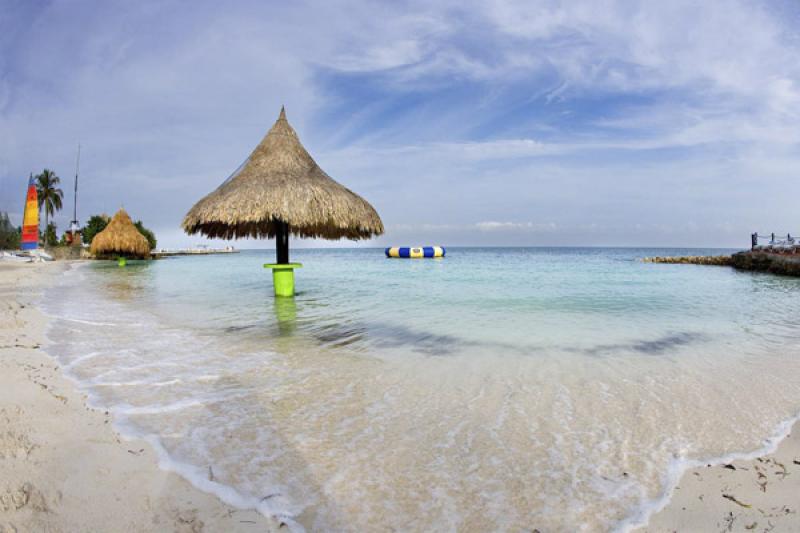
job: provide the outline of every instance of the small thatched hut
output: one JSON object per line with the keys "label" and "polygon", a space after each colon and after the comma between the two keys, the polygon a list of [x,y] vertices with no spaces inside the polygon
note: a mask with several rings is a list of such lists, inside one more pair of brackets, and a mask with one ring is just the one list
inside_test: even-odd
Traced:
{"label": "small thatched hut", "polygon": [[150,258],[150,247],[146,238],[137,230],[128,214],[124,209],[120,209],[114,216],[104,230],[93,237],[91,244],[90,251],[96,257],[117,255],[140,258]]}
{"label": "small thatched hut", "polygon": [[189,234],[201,233],[211,238],[235,239],[248,237],[257,238],[276,238],[276,265],[289,265],[288,235],[328,239],[365,239],[384,233],[383,223],[374,208],[364,199],[335,181],[320,168],[302,145],[295,131],[289,124],[282,107],[278,120],[242,165],[214,191],[195,204],[184,218],[182,227]]}

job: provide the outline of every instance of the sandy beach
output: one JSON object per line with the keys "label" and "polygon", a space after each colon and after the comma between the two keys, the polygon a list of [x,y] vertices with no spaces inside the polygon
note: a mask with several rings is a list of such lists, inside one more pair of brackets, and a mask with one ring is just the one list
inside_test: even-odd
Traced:
{"label": "sandy beach", "polygon": [[685,473],[665,508],[651,518],[650,523],[639,531],[655,533],[670,532],[718,531],[723,532],[800,532],[800,427],[796,423],[791,434],[781,442],[775,452],[752,460],[737,460],[727,464],[702,466],[690,470]]}
{"label": "sandy beach", "polygon": [[69,266],[63,262],[45,264],[0,264],[0,293],[2,297],[0,316],[0,501],[0,529],[3,533],[37,531],[42,532],[82,531],[235,531],[248,532],[277,530],[281,525],[252,510],[240,510],[227,505],[214,496],[198,490],[178,475],[159,469],[157,455],[145,442],[125,440],[113,430],[109,414],[87,408],[85,399],[72,382],[63,377],[55,361],[44,352],[47,320],[35,307],[43,289]]}
{"label": "sandy beach", "polygon": [[[0,264],[0,291],[3,301],[0,329],[0,457],[0,531],[264,531],[280,529],[280,523],[251,510],[238,510],[199,490],[179,476],[159,468],[156,453],[143,441],[124,440],[113,428],[110,414],[86,407],[86,399],[71,381],[63,377],[55,361],[45,351],[47,318],[35,308],[44,288],[70,267],[66,261],[47,264]],[[639,531],[654,532],[693,531],[800,531],[800,432],[794,431],[773,453],[751,460],[739,460],[725,465],[701,466],[685,472],[669,503]]]}

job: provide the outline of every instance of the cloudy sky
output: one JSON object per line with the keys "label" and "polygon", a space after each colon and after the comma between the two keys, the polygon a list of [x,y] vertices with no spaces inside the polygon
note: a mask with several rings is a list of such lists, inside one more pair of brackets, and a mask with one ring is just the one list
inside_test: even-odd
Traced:
{"label": "cloudy sky", "polygon": [[[800,232],[800,1],[694,1],[467,1],[376,2],[60,1],[0,0],[0,206],[19,224],[27,175],[51,167],[61,176],[68,208],[55,218],[62,230],[70,220],[76,146],[82,144],[79,219],[123,207],[157,232],[161,246],[192,245],[203,240],[182,234],[178,225],[189,207],[235,170],[274,122],[282,104],[308,150],[329,174],[372,202],[387,225],[386,235],[365,245],[412,244],[473,245],[634,245],[747,246],[750,231]],[[268,246],[272,243],[239,242],[242,247]]]}

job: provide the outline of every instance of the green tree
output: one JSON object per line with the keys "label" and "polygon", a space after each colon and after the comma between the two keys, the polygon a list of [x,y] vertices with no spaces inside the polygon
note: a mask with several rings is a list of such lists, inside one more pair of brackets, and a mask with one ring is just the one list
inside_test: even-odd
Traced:
{"label": "green tree", "polygon": [[60,183],[60,178],[52,171],[48,169],[44,169],[41,173],[36,176],[36,183],[39,207],[44,209],[45,217],[45,223],[46,233],[49,226],[49,217],[53,215],[62,208],[63,191],[58,186]]}
{"label": "green tree", "polygon": [[82,239],[85,244],[90,245],[95,235],[104,230],[110,221],[109,217],[106,215],[93,215],[87,222],[82,231]]}
{"label": "green tree", "polygon": [[4,211],[0,215],[0,249],[15,250],[20,247],[21,235],[21,228],[15,228],[11,223],[8,216]]}
{"label": "green tree", "polygon": [[57,227],[55,222],[49,222],[46,227],[44,234],[42,236],[42,240],[46,246],[55,246],[58,244],[57,231]]}
{"label": "green tree", "polygon": [[147,239],[150,246],[150,250],[156,249],[157,244],[157,240],[155,235],[152,231],[145,227],[143,225],[141,220],[135,222],[135,226],[140,233]]}

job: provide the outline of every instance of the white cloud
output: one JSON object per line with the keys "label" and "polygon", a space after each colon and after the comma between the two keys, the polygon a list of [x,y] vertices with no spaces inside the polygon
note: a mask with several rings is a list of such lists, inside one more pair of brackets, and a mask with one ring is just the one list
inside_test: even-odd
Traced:
{"label": "white cloud", "polygon": [[509,222],[485,221],[483,222],[478,222],[475,226],[478,230],[487,232],[498,231],[514,231],[537,232],[552,232],[558,229],[557,223],[552,222],[544,223],[522,222]]}

